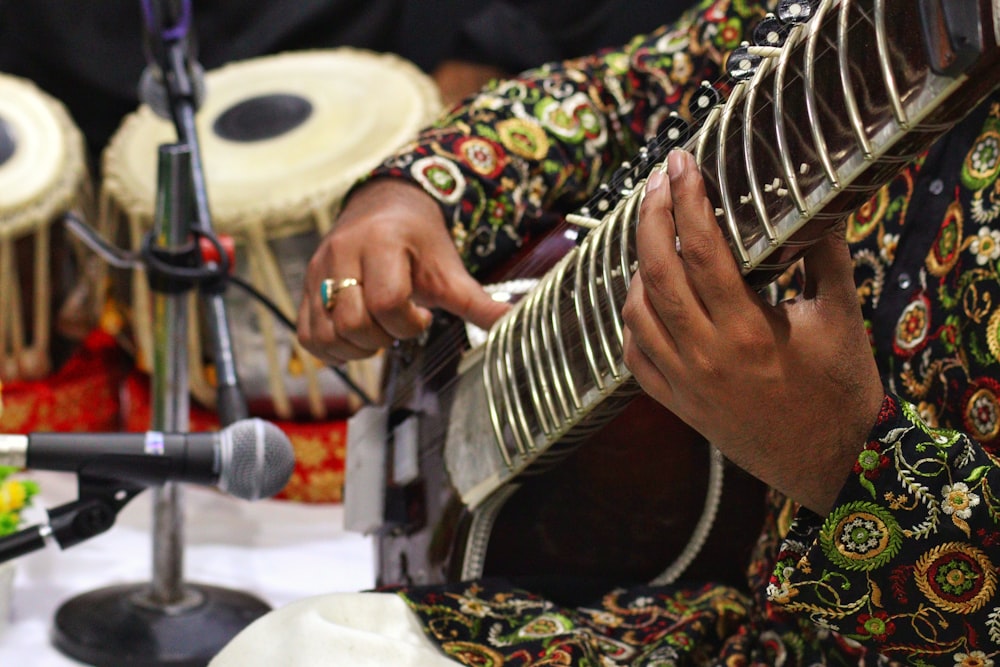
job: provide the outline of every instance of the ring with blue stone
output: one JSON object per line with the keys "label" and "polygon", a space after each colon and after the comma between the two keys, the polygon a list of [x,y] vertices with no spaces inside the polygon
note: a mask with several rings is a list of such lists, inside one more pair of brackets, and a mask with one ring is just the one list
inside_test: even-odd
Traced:
{"label": "ring with blue stone", "polygon": [[320,296],[322,304],[326,310],[331,310],[335,307],[338,293],[342,290],[352,286],[361,286],[361,282],[354,278],[345,278],[340,280],[328,279],[323,280],[320,287]]}

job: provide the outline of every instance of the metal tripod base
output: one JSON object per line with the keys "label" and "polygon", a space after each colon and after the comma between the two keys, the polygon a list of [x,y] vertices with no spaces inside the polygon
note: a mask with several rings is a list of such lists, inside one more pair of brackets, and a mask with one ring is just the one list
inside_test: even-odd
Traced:
{"label": "metal tripod base", "polygon": [[97,667],[204,667],[228,641],[253,621],[271,609],[268,604],[249,594],[200,584],[186,584],[185,601],[177,605],[157,606],[149,602],[149,583],[108,587],[82,594],[65,602],[56,612],[51,637],[54,646],[69,657]]}

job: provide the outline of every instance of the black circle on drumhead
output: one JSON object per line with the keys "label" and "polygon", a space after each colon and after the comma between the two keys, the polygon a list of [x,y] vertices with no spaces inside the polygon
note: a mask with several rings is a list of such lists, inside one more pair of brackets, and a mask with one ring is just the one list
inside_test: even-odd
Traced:
{"label": "black circle on drumhead", "polygon": [[250,98],[231,106],[217,118],[213,126],[213,131],[221,138],[236,142],[253,142],[277,137],[296,128],[308,119],[312,112],[312,104],[302,96],[287,94],[270,94]]}
{"label": "black circle on drumhead", "polygon": [[16,142],[9,124],[0,116],[0,165],[4,164],[13,156],[16,151]]}

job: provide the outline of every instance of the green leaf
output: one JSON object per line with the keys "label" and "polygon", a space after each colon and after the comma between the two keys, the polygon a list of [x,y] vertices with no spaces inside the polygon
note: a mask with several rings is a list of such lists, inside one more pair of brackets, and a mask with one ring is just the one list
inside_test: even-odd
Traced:
{"label": "green leaf", "polygon": [[991,466],[981,466],[974,469],[965,479],[965,481],[970,482],[975,482],[980,480],[984,476],[987,471],[991,469]]}

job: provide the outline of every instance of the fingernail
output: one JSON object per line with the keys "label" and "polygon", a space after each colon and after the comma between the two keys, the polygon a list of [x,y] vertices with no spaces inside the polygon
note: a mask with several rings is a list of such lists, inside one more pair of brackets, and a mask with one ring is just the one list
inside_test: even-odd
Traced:
{"label": "fingernail", "polygon": [[662,187],[666,177],[665,173],[658,168],[655,168],[649,176],[645,188],[645,192],[649,194]]}
{"label": "fingernail", "polygon": [[668,155],[668,171],[671,181],[674,181],[682,176],[687,167],[688,161],[688,155],[684,150],[674,149]]}

